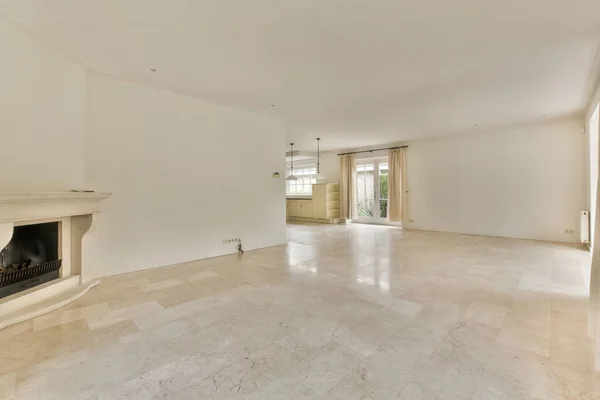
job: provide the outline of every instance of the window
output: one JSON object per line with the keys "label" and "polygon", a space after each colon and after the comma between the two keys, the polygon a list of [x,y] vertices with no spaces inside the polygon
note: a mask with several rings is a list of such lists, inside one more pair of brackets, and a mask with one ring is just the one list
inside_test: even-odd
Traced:
{"label": "window", "polygon": [[382,159],[366,160],[357,161],[356,169],[357,214],[359,219],[378,219],[387,220],[388,202],[388,185],[389,167],[387,157]]}
{"label": "window", "polygon": [[[286,181],[286,195],[303,195],[308,196],[312,194],[312,184],[316,184],[317,182],[315,175],[316,175],[316,165],[304,165],[300,166],[294,166],[294,175],[299,179],[296,181]],[[291,172],[289,166],[287,170],[286,176],[289,176],[290,172]]]}
{"label": "window", "polygon": [[357,213],[359,217],[375,217],[375,212],[374,207],[376,195],[374,181],[375,174],[374,173],[374,163],[357,163],[356,179],[357,181],[356,187],[357,195]]}
{"label": "window", "polygon": [[380,209],[379,218],[387,219],[388,203],[388,187],[389,167],[387,162],[379,162],[379,205]]}

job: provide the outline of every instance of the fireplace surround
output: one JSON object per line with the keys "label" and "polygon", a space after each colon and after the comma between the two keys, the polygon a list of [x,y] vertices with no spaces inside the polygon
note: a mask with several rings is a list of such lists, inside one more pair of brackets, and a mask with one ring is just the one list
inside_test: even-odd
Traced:
{"label": "fireplace surround", "polygon": [[[40,275],[44,275],[48,282],[30,282],[32,288],[23,288],[16,293],[0,298],[0,329],[53,310],[79,297],[97,283],[90,280],[90,272],[82,262],[82,239],[92,225],[93,215],[101,212],[100,203],[110,197],[111,193],[79,192],[66,192],[62,193],[0,194],[0,250],[5,248],[12,241],[16,231],[35,225],[55,223],[57,227],[56,244],[56,251],[50,250],[49,258],[56,258],[46,262]],[[24,260],[37,258],[27,255]],[[20,267],[21,273],[26,274],[26,270]],[[11,268],[15,269],[13,259]],[[14,276],[10,278],[23,278]],[[55,305],[52,299],[56,299]]]}

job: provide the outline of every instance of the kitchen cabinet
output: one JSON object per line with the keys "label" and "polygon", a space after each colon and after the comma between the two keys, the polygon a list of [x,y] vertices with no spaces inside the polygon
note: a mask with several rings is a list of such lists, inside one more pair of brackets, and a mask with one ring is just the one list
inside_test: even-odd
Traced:
{"label": "kitchen cabinet", "polygon": [[312,199],[287,199],[286,204],[287,218],[300,221],[304,220],[312,222],[335,223],[339,223],[339,184],[313,184]]}

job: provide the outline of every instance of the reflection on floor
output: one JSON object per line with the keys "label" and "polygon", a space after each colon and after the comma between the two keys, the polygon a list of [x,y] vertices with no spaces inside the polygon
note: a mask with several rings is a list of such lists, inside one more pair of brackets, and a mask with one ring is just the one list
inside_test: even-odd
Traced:
{"label": "reflection on floor", "polygon": [[600,399],[600,378],[593,373],[592,346],[586,335],[586,287],[583,271],[589,262],[589,254],[573,247],[529,241],[401,230],[397,228],[369,226],[289,225],[288,230],[289,245],[170,267],[109,278],[80,301],[58,311],[0,331],[0,398],[35,399],[300,399]]}

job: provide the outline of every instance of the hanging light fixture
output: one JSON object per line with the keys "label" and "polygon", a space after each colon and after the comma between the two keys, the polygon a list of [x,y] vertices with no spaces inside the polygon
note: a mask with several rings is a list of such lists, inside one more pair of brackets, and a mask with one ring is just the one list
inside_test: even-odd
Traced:
{"label": "hanging light fixture", "polygon": [[326,179],[325,175],[321,173],[320,172],[320,142],[321,138],[316,138],[317,142],[318,149],[317,152],[317,172],[315,176],[315,177],[317,180],[321,180]]}
{"label": "hanging light fixture", "polygon": [[291,147],[291,165],[290,174],[286,179],[286,181],[297,181],[298,179],[298,177],[294,175],[293,166],[293,149],[294,143],[290,143]]}

